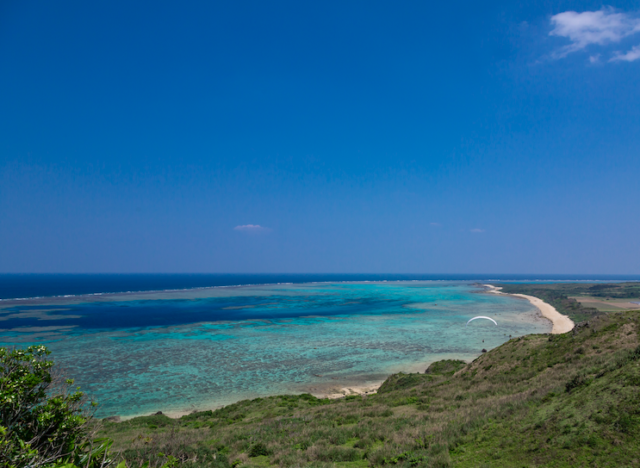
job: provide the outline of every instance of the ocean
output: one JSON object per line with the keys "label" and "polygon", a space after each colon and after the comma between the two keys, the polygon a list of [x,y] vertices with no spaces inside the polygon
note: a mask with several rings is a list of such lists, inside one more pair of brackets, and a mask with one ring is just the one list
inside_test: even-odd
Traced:
{"label": "ocean", "polygon": [[[278,394],[308,392],[320,394],[345,392],[348,387],[374,385],[393,372],[423,372],[430,362],[444,358],[475,359],[483,349],[495,348],[512,337],[533,333],[548,333],[552,327],[527,300],[485,293],[478,283],[505,281],[611,281],[640,279],[631,277],[578,277],[471,275],[0,275],[0,346],[47,345],[59,368],[99,402],[98,416],[132,416],[156,412],[179,413],[213,408],[243,399]],[[478,314],[493,317],[499,325],[481,319],[466,325],[467,321]]]}

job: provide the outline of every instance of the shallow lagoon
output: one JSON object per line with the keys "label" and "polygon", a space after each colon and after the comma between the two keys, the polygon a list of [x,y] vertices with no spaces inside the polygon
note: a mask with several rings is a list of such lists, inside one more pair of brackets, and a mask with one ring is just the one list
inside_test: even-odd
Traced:
{"label": "shallow lagoon", "polygon": [[[508,340],[508,336],[550,332],[551,326],[527,300],[482,293],[482,289],[465,282],[326,283],[225,287],[173,291],[99,295],[0,302],[0,342],[4,345],[46,344],[70,376],[101,403],[98,416],[147,414],[155,411],[178,412],[211,408],[246,398],[304,391],[323,393],[340,388],[374,383],[397,371],[422,371],[433,360],[454,357],[470,360],[478,356],[482,348],[493,348]],[[466,320],[477,315],[492,316],[500,326],[480,320],[466,326]]]}

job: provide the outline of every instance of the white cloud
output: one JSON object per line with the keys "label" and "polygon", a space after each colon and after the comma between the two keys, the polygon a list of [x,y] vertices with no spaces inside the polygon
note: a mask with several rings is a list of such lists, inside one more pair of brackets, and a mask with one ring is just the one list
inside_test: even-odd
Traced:
{"label": "white cloud", "polygon": [[640,32],[640,19],[637,14],[619,12],[610,7],[605,7],[598,11],[588,11],[580,13],[573,11],[567,11],[551,17],[552,30],[549,35],[568,38],[572,43],[559,49],[552,56],[556,58],[562,58],[573,52],[581,50],[590,45],[605,45],[619,42],[624,38]]}
{"label": "white cloud", "polygon": [[263,232],[270,231],[270,229],[259,225],[246,224],[248,225],[241,225],[234,227],[234,230],[246,232]]}
{"label": "white cloud", "polygon": [[609,61],[626,61],[631,62],[640,59],[640,46],[635,46],[626,53],[617,52]]}
{"label": "white cloud", "polygon": [[598,63],[600,60],[600,54],[596,54],[589,57],[589,59],[590,63],[595,64],[593,63]]}
{"label": "white cloud", "polygon": [[474,228],[470,230],[470,232],[475,233],[482,233],[486,231],[483,229],[478,228]]}

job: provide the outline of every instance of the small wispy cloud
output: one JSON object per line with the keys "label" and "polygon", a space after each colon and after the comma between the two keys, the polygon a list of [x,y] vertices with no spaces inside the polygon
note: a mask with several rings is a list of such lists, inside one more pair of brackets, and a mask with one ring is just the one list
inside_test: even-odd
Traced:
{"label": "small wispy cloud", "polygon": [[[562,58],[574,52],[580,51],[592,45],[601,46],[618,43],[625,38],[640,32],[640,17],[636,12],[628,13],[622,12],[610,7],[604,7],[600,10],[582,12],[568,11],[554,15],[550,20],[552,27],[550,35],[569,39],[571,43],[551,53],[553,58]],[[612,60],[623,60],[632,61],[637,59],[635,48],[626,53],[617,53]],[[590,61],[593,63],[599,60],[599,54],[590,56]]]}
{"label": "small wispy cloud", "polygon": [[266,227],[258,225],[246,224],[248,225],[240,225],[233,228],[234,230],[238,231],[247,232],[251,232],[255,233],[260,232],[266,232],[270,231],[270,229]]}
{"label": "small wispy cloud", "polygon": [[475,233],[482,233],[486,231],[483,229],[478,228],[474,228],[470,230],[470,232]]}
{"label": "small wispy cloud", "polygon": [[430,225],[436,227],[441,227],[441,223],[435,222],[431,222]]}
{"label": "small wispy cloud", "polygon": [[640,59],[640,46],[635,46],[626,53],[618,52],[609,61],[626,61],[631,62]]}

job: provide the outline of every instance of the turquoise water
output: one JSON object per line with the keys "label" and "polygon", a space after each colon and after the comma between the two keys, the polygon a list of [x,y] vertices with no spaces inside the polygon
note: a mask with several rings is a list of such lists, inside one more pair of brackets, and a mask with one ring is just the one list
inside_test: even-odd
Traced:
{"label": "turquoise water", "polygon": [[[251,397],[297,392],[331,393],[350,386],[374,384],[396,371],[423,371],[433,360],[454,357],[470,360],[478,356],[482,348],[498,347],[511,336],[550,332],[551,326],[527,300],[482,293],[481,289],[464,282],[327,283],[226,287],[172,291],[47,298],[0,302],[0,343],[7,345],[46,344],[66,373],[100,402],[99,416],[148,414],[155,411],[174,412],[207,409]],[[471,317],[484,314],[497,320],[499,327],[483,319],[464,325]]]}

